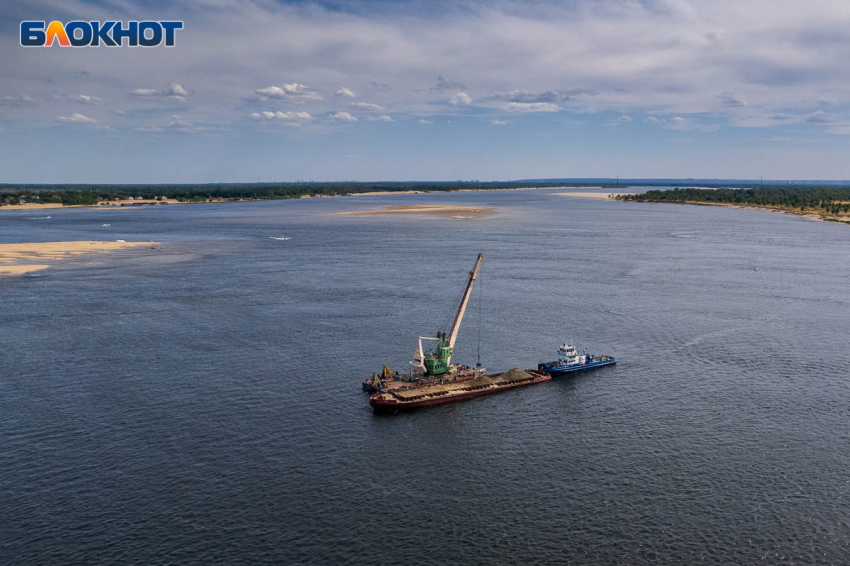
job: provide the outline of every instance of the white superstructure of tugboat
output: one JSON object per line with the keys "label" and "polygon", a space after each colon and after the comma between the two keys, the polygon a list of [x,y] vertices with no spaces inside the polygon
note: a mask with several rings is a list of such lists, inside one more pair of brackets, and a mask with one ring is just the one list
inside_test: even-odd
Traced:
{"label": "white superstructure of tugboat", "polygon": [[538,371],[549,373],[554,377],[560,375],[579,372],[606,366],[616,364],[617,360],[610,356],[596,356],[589,354],[585,350],[582,354],[578,354],[574,346],[564,342],[558,349],[559,358],[555,361],[538,364]]}

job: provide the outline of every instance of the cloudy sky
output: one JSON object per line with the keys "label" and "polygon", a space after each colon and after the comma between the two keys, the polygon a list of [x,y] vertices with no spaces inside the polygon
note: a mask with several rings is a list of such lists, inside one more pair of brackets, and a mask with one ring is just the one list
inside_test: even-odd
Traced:
{"label": "cloudy sky", "polygon": [[[496,179],[562,177],[683,177],[798,179],[850,179],[850,1],[841,0],[626,0],[413,2],[387,1],[282,2],[269,0],[205,0],[194,2],[111,0],[35,0],[3,3],[0,16],[0,182],[226,182],[230,181]],[[19,23],[30,20],[184,20],[174,48],[26,48],[19,46]]]}

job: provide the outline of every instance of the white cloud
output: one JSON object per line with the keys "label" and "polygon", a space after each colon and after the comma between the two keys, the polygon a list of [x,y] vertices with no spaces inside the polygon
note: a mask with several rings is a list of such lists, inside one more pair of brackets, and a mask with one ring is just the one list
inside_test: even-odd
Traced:
{"label": "white cloud", "polygon": [[290,111],[286,112],[278,111],[264,111],[262,112],[256,112],[251,114],[251,117],[257,120],[277,120],[289,122],[300,122],[312,120],[312,116],[306,111]]}
{"label": "white cloud", "polygon": [[630,116],[626,115],[621,115],[617,120],[618,122],[623,123],[628,123],[632,122],[632,118]]}
{"label": "white cloud", "polygon": [[162,97],[183,100],[190,94],[184,87],[178,83],[170,83],[169,85],[161,89],[151,88],[139,88],[134,90],[132,94],[142,97]]}
{"label": "white cloud", "polygon": [[546,102],[556,104],[563,104],[579,100],[579,99],[597,96],[599,92],[586,89],[555,90],[551,89],[543,91],[531,91],[515,90],[508,92],[499,92],[492,96],[493,99],[507,102],[526,103],[533,103]]}
{"label": "white cloud", "polygon": [[420,124],[432,124],[435,123],[431,120],[423,119],[419,119],[418,122]]}
{"label": "white cloud", "polygon": [[470,96],[464,92],[459,92],[453,95],[449,101],[449,104],[454,105],[469,105],[472,101]]}
{"label": "white cloud", "polygon": [[375,104],[363,102],[352,102],[351,106],[359,109],[380,111],[385,109],[382,105]]}
{"label": "white cloud", "polygon": [[556,104],[547,102],[510,102],[505,109],[510,112],[532,113],[537,112],[557,112],[561,109]]}
{"label": "white cloud", "polygon": [[[77,95],[68,95],[63,97],[67,100],[91,105],[103,105],[104,101],[97,97],[89,95],[79,94]],[[61,96],[56,96],[56,98],[64,98]]]}
{"label": "white cloud", "polygon": [[347,112],[339,111],[329,117],[332,119],[343,121],[357,121],[357,118],[353,116]]}
{"label": "white cloud", "polygon": [[60,116],[55,119],[58,121],[68,123],[89,123],[96,123],[96,120],[79,113],[74,113],[68,116]]}
{"label": "white cloud", "polygon": [[175,114],[171,116],[171,120],[163,126],[148,126],[136,128],[136,131],[150,133],[187,134],[203,134],[220,133],[226,129],[218,126],[210,126],[203,123],[196,123],[181,115]]}
{"label": "white cloud", "polygon": [[644,119],[645,124],[646,123],[657,124],[661,124],[666,122],[666,120],[662,118],[662,119],[653,116],[649,116]]}
{"label": "white cloud", "polygon": [[388,115],[381,115],[377,116],[371,116],[367,119],[370,121],[390,122],[394,122],[394,120]]}
{"label": "white cloud", "polygon": [[[452,4],[438,17],[403,4],[389,11],[358,0],[343,4],[359,6],[357,10],[332,10],[317,4],[215,0],[215,12],[200,4],[180,7],[168,3],[162,15],[192,19],[197,35],[174,56],[155,50],[138,50],[132,63],[103,52],[94,60],[68,67],[57,51],[24,50],[0,60],[0,105],[35,105],[34,99],[14,93],[37,92],[33,73],[59,81],[62,92],[91,94],[116,103],[132,91],[137,99],[191,99],[219,124],[243,124],[250,113],[307,102],[312,115],[325,117],[347,106],[352,94],[393,111],[393,116],[432,116],[433,110],[461,93],[476,92],[475,107],[510,111],[511,119],[522,120],[521,113],[569,112],[585,116],[626,111],[665,128],[712,128],[703,124],[750,123],[767,127],[802,122],[816,110],[827,110],[834,126],[845,123],[850,92],[850,42],[845,41],[850,15],[843,0],[712,0],[584,0],[524,3],[517,0]],[[89,6],[89,19],[110,19],[110,9],[100,3]],[[122,120],[126,128],[144,124],[149,117],[128,113]],[[68,115],[73,111],[69,101],[46,116]],[[20,120],[38,124],[45,116],[20,112]],[[212,34],[226,17],[229,34]],[[769,119],[780,112],[793,117],[783,121]],[[673,115],[692,121],[684,124],[669,121]],[[173,78],[180,82],[159,88]]]}
{"label": "white cloud", "polygon": [[496,119],[494,119],[490,121],[493,125],[497,125],[502,126],[500,125],[505,125],[509,122],[505,121]]}
{"label": "white cloud", "polygon": [[0,97],[0,104],[11,106],[26,106],[38,104],[41,101],[25,94],[14,96],[7,95]]}
{"label": "white cloud", "polygon": [[286,83],[280,86],[272,86],[256,90],[255,95],[262,100],[271,99],[287,100],[292,102],[301,103],[312,100],[323,100],[322,95],[300,83]]}
{"label": "white cloud", "polygon": [[690,118],[686,118],[679,116],[673,116],[666,125],[665,127],[672,130],[687,131],[713,132],[718,130],[719,126],[715,124],[705,124],[696,119]]}

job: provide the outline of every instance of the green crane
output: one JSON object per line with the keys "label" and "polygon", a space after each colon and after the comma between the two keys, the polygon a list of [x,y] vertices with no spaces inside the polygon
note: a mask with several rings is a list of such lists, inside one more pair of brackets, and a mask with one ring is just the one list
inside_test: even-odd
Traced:
{"label": "green crane", "polygon": [[[477,278],[478,273],[483,257],[483,253],[479,253],[473,270],[469,272],[469,278],[449,333],[438,332],[436,337],[419,337],[417,350],[414,359],[411,364],[414,368],[431,376],[454,372],[454,369],[451,365],[451,359],[458,334],[459,328],[465,312],[474,282]],[[427,349],[423,348],[423,341],[433,342]]]}

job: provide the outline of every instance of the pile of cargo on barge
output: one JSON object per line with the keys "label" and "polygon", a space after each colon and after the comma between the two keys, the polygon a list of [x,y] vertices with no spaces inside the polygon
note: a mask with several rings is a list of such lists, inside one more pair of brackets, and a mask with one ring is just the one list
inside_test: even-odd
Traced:
{"label": "pile of cargo on barge", "polygon": [[417,408],[488,395],[550,380],[550,375],[534,370],[522,370],[517,367],[507,372],[491,376],[483,375],[466,381],[441,384],[440,383],[388,390],[373,394],[370,398],[370,405],[377,410],[397,410]]}

